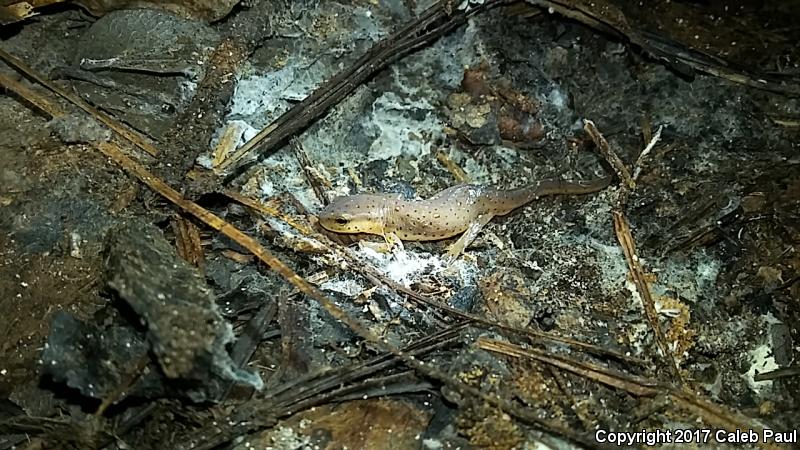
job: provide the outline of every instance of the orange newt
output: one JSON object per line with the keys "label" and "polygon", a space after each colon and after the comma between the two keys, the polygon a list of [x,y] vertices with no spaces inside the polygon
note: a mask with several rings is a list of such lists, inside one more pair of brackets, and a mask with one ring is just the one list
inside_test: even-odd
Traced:
{"label": "orange newt", "polygon": [[425,200],[405,200],[398,194],[359,194],[336,198],[318,214],[320,224],[327,230],[339,233],[365,233],[383,236],[388,244],[402,244],[402,240],[421,241],[440,240],[461,234],[460,238],[449,247],[448,254],[451,259],[456,259],[476,237],[480,231],[493,217],[505,215],[518,208],[543,196],[563,194],[585,194],[600,191],[610,184],[611,176],[587,182],[571,182],[559,180],[545,180],[515,190],[501,190],[475,185],[463,184],[448,188]]}

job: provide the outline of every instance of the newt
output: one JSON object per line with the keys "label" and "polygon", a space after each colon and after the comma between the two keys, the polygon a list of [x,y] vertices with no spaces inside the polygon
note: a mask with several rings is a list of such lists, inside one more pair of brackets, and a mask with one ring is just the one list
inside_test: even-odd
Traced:
{"label": "newt", "polygon": [[455,260],[477,236],[481,230],[493,217],[505,215],[522,206],[541,197],[552,195],[588,194],[602,190],[610,184],[611,176],[586,182],[572,182],[560,180],[544,180],[521,188],[510,190],[500,190],[479,185],[463,184],[444,189],[427,200],[405,200],[398,194],[359,194],[335,198],[332,202],[320,211],[318,215],[320,225],[329,231],[346,234],[364,233],[383,236],[388,245],[402,244],[402,240],[417,241],[443,240],[461,234],[460,238],[448,248],[449,260]]}

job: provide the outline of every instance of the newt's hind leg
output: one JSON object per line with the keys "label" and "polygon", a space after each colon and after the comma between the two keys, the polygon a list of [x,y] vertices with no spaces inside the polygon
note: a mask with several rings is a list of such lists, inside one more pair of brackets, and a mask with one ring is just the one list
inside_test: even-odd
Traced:
{"label": "newt's hind leg", "polygon": [[482,229],[494,216],[490,214],[484,214],[479,216],[470,224],[467,229],[458,240],[449,247],[446,259],[448,264],[454,262],[475,239]]}

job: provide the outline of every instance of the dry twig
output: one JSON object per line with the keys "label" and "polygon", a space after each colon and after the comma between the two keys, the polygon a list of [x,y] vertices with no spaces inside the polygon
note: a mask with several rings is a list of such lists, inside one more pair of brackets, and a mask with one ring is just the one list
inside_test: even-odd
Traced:
{"label": "dry twig", "polygon": [[202,269],[204,265],[205,259],[204,253],[202,248],[199,230],[195,224],[184,217],[177,215],[171,222],[171,226],[175,235],[177,252],[180,257],[194,266]]}
{"label": "dry twig", "polygon": [[300,142],[296,140],[293,140],[292,145],[295,156],[306,178],[306,180],[312,188],[319,202],[323,205],[327,205],[330,201],[326,195],[322,184],[327,184],[330,188],[330,183],[315,174],[313,168],[314,167],[307,153]]}
{"label": "dry twig", "polygon": [[477,342],[478,347],[488,351],[499,353],[518,358],[522,357],[539,361],[606,385],[626,391],[634,395],[650,397],[655,396],[657,383],[637,376],[633,376],[585,362],[574,360],[565,356],[533,348],[524,348],[510,343],[492,339],[479,338]]}
{"label": "dry twig", "polygon": [[436,153],[436,157],[439,162],[450,172],[457,182],[462,183],[469,183],[469,178],[462,168],[457,164],[448,156],[446,152],[442,150],[438,150]]}
{"label": "dry twig", "polygon": [[[614,227],[617,238],[623,250],[629,270],[642,302],[646,317],[654,333],[657,346],[662,357],[665,361],[673,378],[683,384],[684,380],[661,327],[653,298],[636,250],[635,242],[623,210],[630,194],[636,186],[635,179],[617,154],[613,150],[591,120],[585,120],[585,130],[590,135],[601,154],[614,169],[624,184],[620,191],[619,197],[612,213]],[[639,163],[645,159],[660,138],[661,127],[658,132],[654,135],[636,163]],[[637,166],[634,171],[637,177],[641,172],[641,168]]]}
{"label": "dry twig", "polygon": [[615,171],[617,175],[628,189],[634,189],[635,185],[634,181],[629,171],[621,159],[610,147],[607,141],[597,128],[593,121],[586,119],[584,122],[584,129],[594,142],[598,150],[604,158],[612,167]]}
{"label": "dry twig", "polygon": [[683,385],[684,381],[662,329],[649,286],[638,256],[632,234],[627,220],[621,211],[612,211],[615,232],[622,248],[629,268],[630,273],[641,299],[646,316],[653,330],[658,348],[668,367],[673,378]]}

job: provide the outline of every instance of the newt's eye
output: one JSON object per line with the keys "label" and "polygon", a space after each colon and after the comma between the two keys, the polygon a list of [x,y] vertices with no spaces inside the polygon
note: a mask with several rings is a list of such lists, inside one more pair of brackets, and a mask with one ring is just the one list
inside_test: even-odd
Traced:
{"label": "newt's eye", "polygon": [[336,218],[335,221],[337,224],[346,225],[348,222],[348,220],[344,218],[340,217],[338,218]]}

